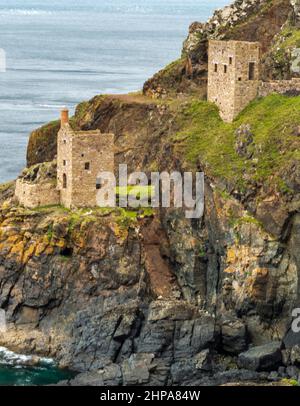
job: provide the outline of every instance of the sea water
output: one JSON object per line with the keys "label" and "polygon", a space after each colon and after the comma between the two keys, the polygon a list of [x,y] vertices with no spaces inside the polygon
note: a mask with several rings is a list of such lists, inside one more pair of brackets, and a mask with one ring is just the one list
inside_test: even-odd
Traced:
{"label": "sea water", "polygon": [[75,376],[75,373],[70,371],[58,368],[53,360],[48,358],[39,358],[38,361],[33,362],[37,357],[19,354],[13,352],[4,347],[0,347],[0,386],[14,386],[16,385],[21,386],[44,385],[56,384],[61,381],[69,380]]}

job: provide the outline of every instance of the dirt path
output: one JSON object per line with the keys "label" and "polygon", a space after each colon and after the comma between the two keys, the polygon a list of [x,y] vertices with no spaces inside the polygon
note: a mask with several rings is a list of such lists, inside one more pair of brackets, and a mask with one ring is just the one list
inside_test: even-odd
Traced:
{"label": "dirt path", "polygon": [[108,96],[112,99],[117,99],[122,101],[126,103],[130,103],[149,104],[157,104],[159,101],[150,97],[146,96],[141,93],[130,93],[128,94],[122,94],[110,95]]}

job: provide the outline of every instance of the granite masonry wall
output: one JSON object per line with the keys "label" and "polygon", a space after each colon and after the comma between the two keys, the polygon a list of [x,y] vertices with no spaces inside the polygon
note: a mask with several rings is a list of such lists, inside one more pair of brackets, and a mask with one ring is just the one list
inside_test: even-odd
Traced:
{"label": "granite masonry wall", "polygon": [[61,204],[67,207],[92,207],[96,206],[97,184],[98,173],[108,171],[114,173],[114,134],[102,134],[100,130],[90,131],[73,131],[69,124],[64,124],[59,132],[58,137],[57,174],[57,184],[61,194]]}
{"label": "granite masonry wall", "polygon": [[72,158],[73,131],[69,124],[67,123],[61,126],[61,128],[58,134],[57,143],[57,188],[60,192],[60,203],[66,207],[71,207],[72,201],[72,177],[73,173],[72,166],[73,161]]}
{"label": "granite masonry wall", "polygon": [[266,97],[270,94],[274,93],[290,95],[299,95],[300,93],[300,78],[294,78],[290,80],[282,80],[266,82],[262,82],[259,88],[258,95],[258,96],[262,97]]}
{"label": "granite masonry wall", "polygon": [[210,40],[209,45],[208,72],[208,100],[218,105],[222,119],[227,122],[231,122],[257,95],[260,82],[260,44],[256,42],[234,41],[224,41]]}
{"label": "granite masonry wall", "polygon": [[56,205],[60,203],[60,195],[56,187],[56,184],[52,182],[46,183],[31,183],[27,182],[22,179],[18,179],[16,182],[15,195],[20,205],[29,208],[33,208],[41,206]]}

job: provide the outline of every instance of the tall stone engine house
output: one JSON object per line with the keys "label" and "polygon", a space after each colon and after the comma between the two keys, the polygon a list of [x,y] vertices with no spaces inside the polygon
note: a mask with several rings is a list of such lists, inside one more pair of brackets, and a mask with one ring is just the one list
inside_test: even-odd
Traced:
{"label": "tall stone engine house", "polygon": [[101,133],[100,130],[90,131],[74,131],[69,124],[68,110],[62,110],[61,115],[61,127],[58,134],[57,147],[57,188],[60,193],[60,203],[67,208],[74,207],[94,207],[97,205],[96,201],[97,191],[101,186],[100,181],[98,178],[99,172],[110,172],[114,173],[114,134],[106,133],[108,134]]}
{"label": "tall stone engine house", "polygon": [[227,41],[209,40],[208,65],[208,100],[217,104],[220,110],[220,114],[223,120],[227,122],[232,122],[237,115],[248,105],[248,103],[257,97],[260,81],[260,44],[257,42],[233,41]]}

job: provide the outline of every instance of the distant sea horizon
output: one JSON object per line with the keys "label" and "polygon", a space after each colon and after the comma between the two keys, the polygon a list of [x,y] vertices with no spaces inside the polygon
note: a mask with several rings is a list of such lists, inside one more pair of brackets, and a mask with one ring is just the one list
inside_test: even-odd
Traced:
{"label": "distant sea horizon", "polygon": [[230,3],[231,0],[53,0],[0,0],[0,48],[5,50],[7,58],[7,73],[0,73],[0,183],[15,179],[26,164],[26,149],[29,135],[31,131],[49,121],[57,119],[61,106],[68,106],[72,112],[77,104],[98,94],[123,93],[140,90],[147,79],[160,69],[180,56],[183,40],[187,37],[189,25],[194,21],[205,21],[216,9]]}

